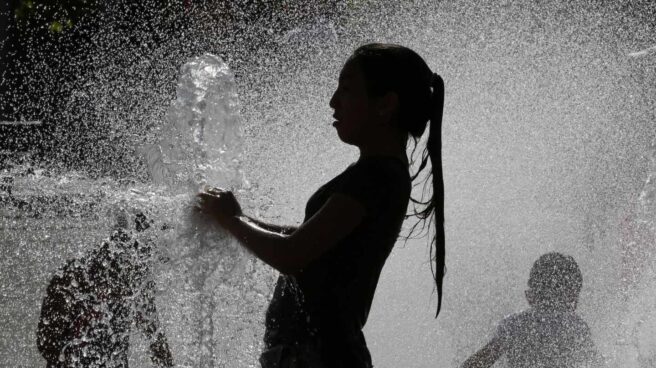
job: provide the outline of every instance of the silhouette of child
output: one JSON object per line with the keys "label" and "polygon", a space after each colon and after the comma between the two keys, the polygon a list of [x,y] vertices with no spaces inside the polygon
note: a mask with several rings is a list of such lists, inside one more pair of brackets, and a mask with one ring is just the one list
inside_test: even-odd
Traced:
{"label": "silhouette of child", "polygon": [[[348,58],[341,71],[329,106],[334,110],[333,125],[340,140],[359,149],[359,159],[317,190],[307,201],[304,222],[297,228],[268,224],[244,215],[234,193],[218,188],[208,188],[200,194],[198,209],[239,240],[240,244],[281,273],[266,315],[265,348],[259,360],[264,368],[299,367],[372,367],[372,359],[362,330],[366,324],[381,271],[399,235],[411,199],[412,181],[417,178],[433,189],[428,199],[412,199],[414,215],[420,223],[435,225],[431,249],[435,283],[438,293],[437,313],[441,305],[445,249],[444,234],[444,194],[441,152],[441,130],[444,99],[444,82],[440,76],[432,72],[421,56],[407,47],[388,44],[368,44],[360,47]],[[408,141],[418,142],[427,131],[426,147],[416,161],[408,152]],[[417,162],[418,169],[412,175],[410,161]],[[425,167],[430,173],[425,176],[419,174]]]}
{"label": "silhouette of child", "polygon": [[[157,367],[173,367],[172,358],[165,335],[160,327],[154,299],[155,287],[150,270],[151,249],[149,244],[137,241],[122,227],[114,231],[109,240],[94,248],[87,257],[73,259],[61,268],[50,281],[42,306],[37,332],[37,347],[47,362],[47,368],[94,367],[128,367],[129,331],[136,325],[150,341],[151,359]],[[140,213],[135,220],[135,231],[142,231],[151,226],[144,216]]]}
{"label": "silhouette of child", "polygon": [[494,336],[489,343],[465,361],[461,368],[475,368],[490,367],[500,358],[505,355],[511,368],[538,367],[600,367],[604,364],[592,341],[588,325],[575,312],[582,283],[582,275],[578,266],[573,257],[553,252],[542,255],[534,264],[531,270],[526,295],[530,308],[524,311],[506,317],[498,325]]}

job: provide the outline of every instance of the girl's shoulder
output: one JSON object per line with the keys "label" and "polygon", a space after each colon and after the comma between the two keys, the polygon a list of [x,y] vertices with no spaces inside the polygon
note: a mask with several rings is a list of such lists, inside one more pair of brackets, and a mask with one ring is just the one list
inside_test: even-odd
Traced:
{"label": "girl's shoulder", "polygon": [[350,166],[347,170],[349,170],[367,174],[374,177],[387,176],[389,177],[396,176],[402,179],[410,179],[408,165],[398,158],[389,156],[371,156],[362,158]]}

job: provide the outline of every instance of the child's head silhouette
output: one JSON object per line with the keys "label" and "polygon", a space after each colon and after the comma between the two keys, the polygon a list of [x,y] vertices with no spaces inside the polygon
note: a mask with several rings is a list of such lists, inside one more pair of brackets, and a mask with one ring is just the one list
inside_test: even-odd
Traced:
{"label": "child's head silhouette", "polygon": [[529,303],[532,307],[549,310],[575,310],[578,302],[578,296],[582,286],[582,274],[574,258],[557,252],[551,252],[543,255],[534,263],[529,275],[528,285],[529,289],[526,292],[526,296]]}

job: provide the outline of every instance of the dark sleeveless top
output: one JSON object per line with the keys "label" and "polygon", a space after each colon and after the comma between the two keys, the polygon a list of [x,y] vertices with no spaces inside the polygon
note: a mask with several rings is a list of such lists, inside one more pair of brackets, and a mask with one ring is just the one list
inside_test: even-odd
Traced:
{"label": "dark sleeveless top", "polygon": [[312,217],[334,193],[341,193],[357,201],[367,210],[364,219],[351,233],[319,258],[294,275],[280,275],[266,317],[266,330],[264,340],[267,348],[283,345],[299,345],[311,341],[318,342],[324,362],[328,365],[358,367],[372,365],[362,330],[366,322],[382,268],[398,237],[407,209],[411,188],[411,181],[407,166],[398,159],[391,157],[366,157],[349,166],[345,171],[318,189],[307,202],[304,222]]}

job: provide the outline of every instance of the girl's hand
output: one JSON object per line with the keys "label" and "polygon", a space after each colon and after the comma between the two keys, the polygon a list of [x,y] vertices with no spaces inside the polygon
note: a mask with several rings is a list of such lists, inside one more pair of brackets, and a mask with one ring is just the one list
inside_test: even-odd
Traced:
{"label": "girl's hand", "polygon": [[198,209],[205,214],[214,217],[222,226],[226,225],[227,221],[232,218],[237,217],[242,215],[242,211],[240,206],[232,192],[217,188],[209,188],[198,195],[199,199]]}

